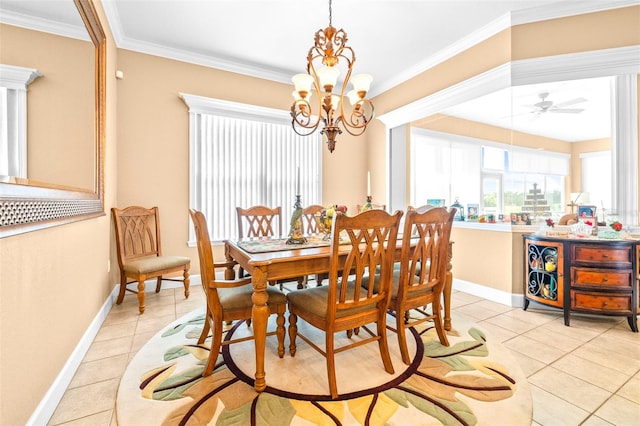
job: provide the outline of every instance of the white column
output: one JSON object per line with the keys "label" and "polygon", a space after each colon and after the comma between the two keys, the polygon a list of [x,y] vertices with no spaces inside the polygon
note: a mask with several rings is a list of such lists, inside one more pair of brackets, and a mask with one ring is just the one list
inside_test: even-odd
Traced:
{"label": "white column", "polygon": [[612,143],[612,203],[617,211],[621,222],[626,225],[638,225],[638,142],[637,101],[637,84],[636,75],[622,75],[615,78],[616,89],[613,96]]}

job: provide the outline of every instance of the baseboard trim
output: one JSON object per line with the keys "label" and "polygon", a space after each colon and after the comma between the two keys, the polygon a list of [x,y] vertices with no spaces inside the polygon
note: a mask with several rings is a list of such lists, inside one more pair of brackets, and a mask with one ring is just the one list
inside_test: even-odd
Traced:
{"label": "baseboard trim", "polygon": [[[116,302],[119,291],[119,283],[117,283],[105,301],[73,351],[64,366],[43,398],[34,411],[26,424],[32,426],[48,424],[59,403],[101,327],[108,315],[112,307]],[[180,282],[163,280],[162,289],[178,288],[182,288],[184,283]],[[155,292],[156,284],[156,279],[145,281],[145,293]],[[192,275],[190,278],[190,288],[201,285],[200,275]]]}
{"label": "baseboard trim", "polygon": [[75,374],[102,325],[116,299],[118,292],[118,286],[116,286],[104,303],[85,332],[80,341],[71,354],[62,369],[28,421],[26,425],[41,425],[48,424],[59,403]]}
{"label": "baseboard trim", "polygon": [[452,286],[454,290],[461,291],[476,296],[512,307],[520,307],[523,305],[524,297],[522,294],[515,294],[492,288],[486,286],[463,280],[454,278]]}

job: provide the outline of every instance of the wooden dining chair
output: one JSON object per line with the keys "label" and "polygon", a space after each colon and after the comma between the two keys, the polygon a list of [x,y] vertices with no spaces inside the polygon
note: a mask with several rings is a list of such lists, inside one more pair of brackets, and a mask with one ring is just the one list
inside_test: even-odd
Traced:
{"label": "wooden dining chair", "polygon": [[[247,338],[231,339],[222,341],[223,323],[238,320],[250,320],[252,316],[253,300],[252,302],[253,288],[250,277],[228,280],[216,276],[215,267],[221,267],[234,266],[235,262],[215,263],[205,216],[199,211],[190,209],[190,215],[195,228],[203,290],[207,300],[205,324],[197,344],[203,344],[210,331],[212,332],[212,340],[207,364],[203,372],[203,377],[211,374],[216,363],[221,346],[227,345],[247,340]],[[268,299],[267,303],[270,314],[277,314],[276,330],[267,333],[267,337],[276,334],[278,341],[278,357],[283,358],[284,354],[285,320],[284,315],[287,303],[286,296],[276,288],[267,287]]]}
{"label": "wooden dining chair", "polygon": [[[448,210],[442,207],[427,209],[421,212],[411,209],[407,211],[404,222],[403,236],[412,236],[412,238],[402,238],[400,267],[394,270],[391,298],[389,310],[395,312],[396,322],[394,330],[397,334],[402,357],[404,364],[410,364],[405,329],[427,321],[433,321],[441,344],[450,346],[444,330],[441,308],[441,299],[446,279],[450,236],[455,209]],[[420,316],[413,317],[409,314],[411,310],[417,311]],[[429,304],[432,308],[430,315],[425,309]]]}
{"label": "wooden dining chair", "polygon": [[321,205],[317,205],[313,204],[303,208],[303,214],[302,218],[303,222],[303,234],[310,235],[321,234],[322,232],[319,226],[317,216],[325,207]]}
{"label": "wooden dining chair", "polygon": [[[145,310],[145,280],[156,278],[156,293],[160,291],[162,280],[177,281],[183,281],[185,298],[189,297],[189,281],[190,258],[179,256],[166,256],[162,254],[159,213],[158,207],[148,208],[137,206],[131,206],[123,209],[111,208],[115,231],[118,262],[120,270],[120,289],[116,304],[122,303],[126,291],[137,293],[139,302],[139,311],[141,315]],[[166,278],[162,276],[180,271],[184,274],[182,279]],[[137,291],[127,288],[127,284],[138,283]],[[129,282],[129,278],[135,280]]]}
{"label": "wooden dining chair", "polygon": [[267,237],[282,237],[282,212],[281,207],[272,208],[267,206],[258,205],[247,208],[236,207],[239,238]]}
{"label": "wooden dining chair", "polygon": [[[390,295],[393,262],[399,223],[402,213],[398,211],[392,215],[382,210],[371,210],[352,217],[339,214],[334,218],[330,251],[328,285],[301,290],[296,290],[288,293],[290,354],[296,356],[296,340],[298,336],[326,358],[328,380],[331,397],[335,399],[338,395],[336,379],[335,358],[337,353],[373,342],[377,342],[385,371],[393,375],[394,371],[389,352],[386,334],[386,313]],[[299,331],[297,324],[298,318],[325,332],[325,348],[321,348]],[[356,326],[368,331],[369,337],[363,337],[363,333],[359,333],[357,340],[338,348],[334,348],[334,333],[353,330]],[[373,283],[366,288],[362,287],[363,281],[369,270],[376,271],[379,267],[380,273],[379,285],[374,289]],[[376,324],[376,332],[369,331],[368,324]],[[348,244],[340,244],[340,232],[345,234],[342,241],[347,240]],[[349,338],[354,336],[348,332]]]}

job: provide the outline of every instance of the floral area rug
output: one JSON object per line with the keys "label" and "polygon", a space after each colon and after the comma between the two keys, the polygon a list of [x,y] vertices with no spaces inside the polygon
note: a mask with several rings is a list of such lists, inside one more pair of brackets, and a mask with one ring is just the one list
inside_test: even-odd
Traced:
{"label": "floral area rug", "polygon": [[[267,389],[259,394],[252,388],[255,369],[253,340],[223,347],[213,374],[205,378],[200,377],[209,354],[209,339],[202,345],[197,344],[204,320],[203,310],[193,312],[170,324],[150,340],[131,361],[121,381],[116,402],[117,421],[119,426],[140,425],[278,425],[531,425],[532,404],[529,386],[523,373],[504,347],[478,326],[457,314],[453,319],[455,329],[448,333],[450,347],[441,346],[433,328],[412,329],[408,336],[412,365],[405,365],[401,360],[395,333],[389,332],[388,337],[395,373],[389,375],[383,368],[377,344],[368,344],[336,355],[339,399],[330,400],[325,359],[299,338],[295,358],[288,354],[288,336],[285,341],[285,358],[278,358],[276,336],[268,337],[265,358]],[[324,334],[298,320],[299,330],[324,348]],[[234,324],[225,338],[251,334],[251,328],[244,322]],[[347,340],[339,332],[336,336],[336,347]],[[268,327],[275,328],[273,315]]]}

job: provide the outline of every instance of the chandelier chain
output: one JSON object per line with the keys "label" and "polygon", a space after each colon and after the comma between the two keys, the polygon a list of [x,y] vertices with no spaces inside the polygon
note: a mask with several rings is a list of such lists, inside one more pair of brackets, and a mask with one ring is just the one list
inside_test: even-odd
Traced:
{"label": "chandelier chain", "polygon": [[329,0],[329,26],[332,26],[332,0]]}

